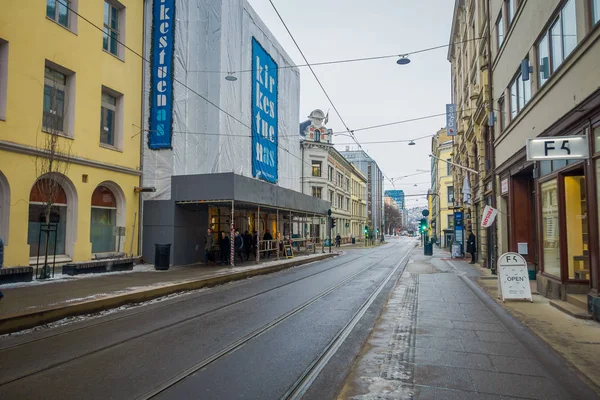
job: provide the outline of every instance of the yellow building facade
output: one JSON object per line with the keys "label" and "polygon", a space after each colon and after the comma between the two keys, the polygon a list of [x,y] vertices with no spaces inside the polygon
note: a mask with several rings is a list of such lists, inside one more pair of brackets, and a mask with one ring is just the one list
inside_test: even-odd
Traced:
{"label": "yellow building facade", "polygon": [[365,236],[364,233],[364,228],[367,224],[366,209],[366,177],[352,164],[351,175],[351,235],[358,241],[363,241]]}
{"label": "yellow building facade", "polygon": [[453,239],[454,218],[454,212],[452,208],[454,205],[454,188],[452,170],[451,165],[446,162],[452,160],[452,139],[446,135],[446,129],[441,129],[432,139],[432,151],[434,163],[433,167],[432,186],[430,194],[431,203],[430,208],[432,210],[431,221],[432,230],[431,234],[437,238],[437,243],[443,247],[448,247]]}
{"label": "yellow building facade", "polygon": [[[125,48],[123,44],[142,55],[143,40],[143,2],[130,0],[91,1],[71,0],[68,8],[61,2],[53,0],[5,0],[0,15],[0,236],[5,244],[5,266],[32,265],[37,263],[42,210],[49,196],[41,190],[43,182],[57,182],[50,221],[56,226],[57,262],[91,260],[94,256],[122,252],[138,254],[139,196],[134,190],[140,183],[142,59]],[[58,169],[48,168],[49,153],[58,161]],[[59,149],[55,153],[48,145],[52,143]]]}

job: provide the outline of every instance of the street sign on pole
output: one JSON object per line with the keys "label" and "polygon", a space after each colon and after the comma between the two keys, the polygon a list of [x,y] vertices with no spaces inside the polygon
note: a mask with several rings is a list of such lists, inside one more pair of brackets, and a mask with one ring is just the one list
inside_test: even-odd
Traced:
{"label": "street sign on pole", "polygon": [[501,255],[498,261],[498,267],[497,271],[498,277],[498,296],[503,302],[507,299],[513,299],[528,300],[533,302],[526,260],[520,254],[509,252]]}

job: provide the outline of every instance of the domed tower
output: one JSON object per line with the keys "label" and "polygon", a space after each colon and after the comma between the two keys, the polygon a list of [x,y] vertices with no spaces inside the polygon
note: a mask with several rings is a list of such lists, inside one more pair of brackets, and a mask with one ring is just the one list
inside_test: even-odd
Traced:
{"label": "domed tower", "polygon": [[321,109],[316,109],[309,114],[308,119],[300,124],[300,135],[306,140],[331,144],[332,134],[332,130],[325,127],[328,121],[328,114],[326,115]]}

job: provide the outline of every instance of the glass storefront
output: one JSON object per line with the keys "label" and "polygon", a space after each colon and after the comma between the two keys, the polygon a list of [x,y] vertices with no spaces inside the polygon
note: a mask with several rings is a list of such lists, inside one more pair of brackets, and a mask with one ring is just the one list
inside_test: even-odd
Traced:
{"label": "glass storefront", "polygon": [[567,244],[568,276],[569,279],[589,279],[589,272],[588,237],[587,235],[588,229],[586,195],[585,188],[585,176],[565,176],[564,181],[566,232],[568,232],[566,239]]}
{"label": "glass storefront", "polygon": [[542,208],[542,231],[543,239],[542,243],[543,259],[543,268],[545,273],[560,277],[560,255],[559,220],[558,191],[557,179],[554,179],[541,184]]}
{"label": "glass storefront", "polygon": [[[46,231],[39,233],[46,225],[46,216],[45,212],[46,208],[43,204],[29,204],[28,243],[30,247],[30,257],[44,256],[46,247]],[[50,257],[54,257],[54,246],[56,240],[56,255],[65,255],[66,222],[67,208],[65,204],[56,204],[51,207],[50,218],[51,231],[56,227],[56,235],[52,231],[48,239],[48,245],[49,249],[48,253]]]}
{"label": "glass storefront", "polygon": [[98,186],[93,193],[92,198],[91,216],[90,237],[90,241],[92,245],[92,253],[105,253],[117,251],[116,245],[117,237],[115,233],[115,228],[117,225],[117,206],[115,197],[111,190],[103,186]]}

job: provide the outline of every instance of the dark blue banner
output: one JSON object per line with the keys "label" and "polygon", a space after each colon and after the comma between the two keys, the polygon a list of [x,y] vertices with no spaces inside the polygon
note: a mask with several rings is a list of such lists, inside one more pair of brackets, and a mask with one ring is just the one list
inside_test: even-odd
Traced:
{"label": "dark blue banner", "polygon": [[252,173],[254,177],[275,184],[278,180],[278,67],[276,63],[255,38],[252,38]]}
{"label": "dark blue banner", "polygon": [[153,9],[151,72],[150,105],[150,118],[148,138],[148,145],[150,149],[171,149],[172,131],[173,87],[172,83],[173,69],[175,14],[175,0],[153,0]]}

